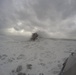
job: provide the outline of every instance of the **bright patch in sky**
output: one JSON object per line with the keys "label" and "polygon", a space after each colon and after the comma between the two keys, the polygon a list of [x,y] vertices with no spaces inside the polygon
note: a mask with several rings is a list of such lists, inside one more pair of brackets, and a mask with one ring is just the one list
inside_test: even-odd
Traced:
{"label": "bright patch in sky", "polygon": [[12,35],[26,35],[24,36],[28,35],[26,36],[31,35],[31,32],[27,31],[26,31],[23,29],[18,31],[13,28],[9,28],[5,31],[8,31],[6,32]]}

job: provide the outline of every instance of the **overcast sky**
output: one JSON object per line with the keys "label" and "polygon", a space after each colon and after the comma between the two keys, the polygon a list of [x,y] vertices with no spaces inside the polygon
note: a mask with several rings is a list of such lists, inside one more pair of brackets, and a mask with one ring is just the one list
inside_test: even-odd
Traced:
{"label": "overcast sky", "polygon": [[14,28],[17,31],[19,31],[23,29],[23,30],[27,31],[42,30],[47,32],[50,33],[51,36],[59,37],[61,36],[63,37],[76,38],[76,0],[0,0],[0,30],[4,29],[2,30],[6,31],[5,30]]}

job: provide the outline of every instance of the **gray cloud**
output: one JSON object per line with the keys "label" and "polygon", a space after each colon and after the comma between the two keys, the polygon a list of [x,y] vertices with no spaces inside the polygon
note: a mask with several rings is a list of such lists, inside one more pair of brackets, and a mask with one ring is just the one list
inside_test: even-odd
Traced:
{"label": "gray cloud", "polygon": [[11,28],[13,27],[17,30],[23,29],[29,31],[31,31],[35,29],[36,28],[42,29],[43,30],[47,30],[47,32],[49,32],[51,34],[55,35],[55,37],[59,35],[61,35],[63,37],[70,37],[72,33],[72,37],[75,37],[76,36],[75,31],[76,33],[76,25],[75,21],[76,17],[75,19],[76,11],[76,0],[0,0],[0,30],[3,29]]}

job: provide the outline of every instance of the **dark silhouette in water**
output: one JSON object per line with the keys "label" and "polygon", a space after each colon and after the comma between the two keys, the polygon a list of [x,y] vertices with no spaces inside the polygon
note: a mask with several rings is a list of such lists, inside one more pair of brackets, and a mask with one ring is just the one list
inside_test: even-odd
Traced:
{"label": "dark silhouette in water", "polygon": [[33,41],[34,41],[38,38],[38,34],[37,33],[33,33],[31,39]]}

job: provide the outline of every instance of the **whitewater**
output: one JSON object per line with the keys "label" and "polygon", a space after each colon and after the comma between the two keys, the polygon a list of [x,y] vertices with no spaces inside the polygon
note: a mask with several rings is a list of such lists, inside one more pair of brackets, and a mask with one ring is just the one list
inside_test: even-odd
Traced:
{"label": "whitewater", "polygon": [[[59,74],[61,69],[63,66],[64,61],[68,58],[70,54],[76,50],[76,41],[70,40],[69,41],[67,40],[52,39],[44,38],[40,38],[35,41],[29,41],[30,37],[28,38],[21,36],[12,36],[0,35],[0,75],[19,75],[20,73],[24,73],[21,75],[57,75]],[[31,66],[28,66],[29,65]]]}

